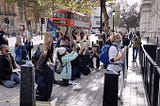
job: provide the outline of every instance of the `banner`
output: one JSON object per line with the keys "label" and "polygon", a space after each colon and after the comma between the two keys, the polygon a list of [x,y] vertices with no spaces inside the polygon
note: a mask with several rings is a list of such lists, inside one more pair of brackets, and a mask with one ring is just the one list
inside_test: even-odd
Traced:
{"label": "banner", "polygon": [[57,30],[58,28],[49,18],[47,22],[46,32],[52,32],[53,30]]}
{"label": "banner", "polygon": [[52,32],[52,39],[56,40],[55,39],[57,36],[57,32],[58,28],[49,18],[47,22],[46,32]]}
{"label": "banner", "polygon": [[52,33],[50,32],[46,32],[44,38],[44,44],[48,44],[49,41],[52,41]]}
{"label": "banner", "polygon": [[33,35],[31,31],[27,31],[27,38],[29,39],[33,39]]}
{"label": "banner", "polygon": [[20,45],[24,45],[23,44],[22,41],[23,43],[22,39],[24,39],[20,36],[16,36],[16,44]]}

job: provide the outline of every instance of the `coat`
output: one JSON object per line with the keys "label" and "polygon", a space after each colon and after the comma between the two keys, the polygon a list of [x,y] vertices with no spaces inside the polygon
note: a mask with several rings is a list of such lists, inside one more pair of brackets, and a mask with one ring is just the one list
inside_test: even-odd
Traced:
{"label": "coat", "polygon": [[8,45],[8,40],[5,38],[0,36],[0,47],[3,43],[4,44]]}
{"label": "coat", "polygon": [[75,59],[78,55],[78,53],[74,51],[73,51],[68,55],[66,55],[62,56],[61,60],[62,60],[63,65],[65,65],[62,70],[61,75],[62,79],[69,79],[67,80],[71,79],[72,73],[71,61]]}
{"label": "coat", "polygon": [[23,47],[25,46],[16,46],[14,50],[16,55],[15,58],[16,63],[20,65],[24,64],[26,59],[27,59],[26,54],[27,56],[27,52],[25,48]]}
{"label": "coat", "polygon": [[6,55],[0,54],[0,80],[10,80],[11,78],[12,72],[12,68],[15,69],[16,67],[15,61],[14,60],[12,56],[11,55],[11,54]]}

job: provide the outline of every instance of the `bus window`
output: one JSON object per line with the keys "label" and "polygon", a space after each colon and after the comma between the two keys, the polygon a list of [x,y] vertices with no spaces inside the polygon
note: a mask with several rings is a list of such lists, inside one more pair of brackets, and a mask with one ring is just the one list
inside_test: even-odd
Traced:
{"label": "bus window", "polygon": [[54,18],[68,18],[68,13],[59,13],[55,12],[53,15]]}
{"label": "bus window", "polygon": [[73,19],[73,15],[70,13],[68,13],[68,18]]}

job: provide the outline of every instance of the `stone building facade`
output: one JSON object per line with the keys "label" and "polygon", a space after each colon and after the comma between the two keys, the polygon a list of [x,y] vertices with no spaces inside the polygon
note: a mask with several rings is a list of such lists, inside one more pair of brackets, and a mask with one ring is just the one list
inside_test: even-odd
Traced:
{"label": "stone building facade", "polygon": [[[18,28],[17,29],[19,17],[18,13],[17,15],[18,11],[17,12],[18,8],[16,4],[17,3],[13,3],[9,4],[3,2],[3,0],[0,0],[0,26],[2,24],[6,24],[7,28],[7,33],[11,35],[15,35],[16,32],[17,34]],[[5,23],[5,18],[9,19],[8,20],[8,23]]]}
{"label": "stone building facade", "polygon": [[160,17],[159,19],[160,15],[160,0],[142,0],[141,4],[140,13],[140,30],[141,34],[145,36],[146,37],[154,38],[158,38],[160,35]]}

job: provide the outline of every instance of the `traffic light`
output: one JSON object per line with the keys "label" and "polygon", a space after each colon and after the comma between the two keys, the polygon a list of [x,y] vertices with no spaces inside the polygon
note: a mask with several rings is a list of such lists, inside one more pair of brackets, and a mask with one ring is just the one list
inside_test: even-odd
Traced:
{"label": "traffic light", "polygon": [[8,17],[5,17],[4,19],[4,23],[9,24],[9,20]]}
{"label": "traffic light", "polygon": [[45,24],[45,19],[43,18],[41,18],[41,24]]}

